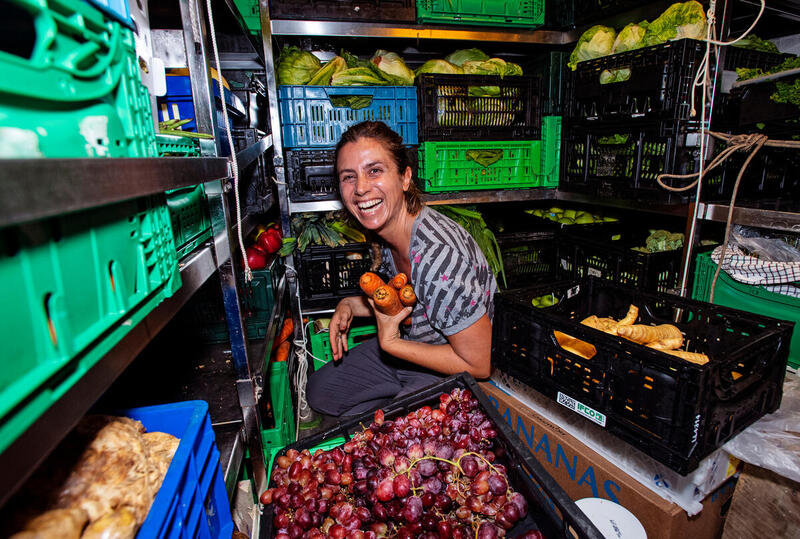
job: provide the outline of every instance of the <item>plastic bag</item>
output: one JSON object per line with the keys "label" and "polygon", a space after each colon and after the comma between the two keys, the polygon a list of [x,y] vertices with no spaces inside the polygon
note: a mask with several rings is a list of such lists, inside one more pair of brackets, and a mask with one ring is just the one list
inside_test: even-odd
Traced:
{"label": "plastic bag", "polygon": [[795,481],[800,481],[800,377],[788,373],[784,385],[781,407],[774,413],[766,415],[729,441],[722,449],[743,461],[772,471]]}
{"label": "plastic bag", "polygon": [[800,250],[793,247],[780,238],[772,238],[761,235],[757,230],[739,225],[735,225],[732,231],[731,238],[729,245],[733,247],[737,246],[742,249],[745,253],[765,261],[780,262],[800,262]]}

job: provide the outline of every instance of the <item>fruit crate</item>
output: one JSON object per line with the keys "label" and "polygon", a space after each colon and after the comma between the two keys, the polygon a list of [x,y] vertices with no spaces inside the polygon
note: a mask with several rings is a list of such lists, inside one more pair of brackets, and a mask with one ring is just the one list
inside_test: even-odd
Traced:
{"label": "fruit crate", "polygon": [[535,28],[544,24],[545,18],[545,9],[544,0],[417,0],[417,22],[424,23],[490,26]]}
{"label": "fruit crate", "polygon": [[[543,231],[501,234],[497,234],[496,237],[502,256],[503,267],[505,272],[507,288],[511,289],[525,286],[543,279],[552,279],[558,269],[557,257],[558,247],[555,230],[547,230]],[[498,277],[498,284],[502,284],[502,279]]]}
{"label": "fruit crate", "polygon": [[[419,186],[422,191],[431,193],[472,190],[528,188],[549,186],[551,179],[541,174],[542,141],[495,141],[493,142],[425,142],[420,145],[419,156]],[[482,164],[474,159],[482,159],[485,154],[488,160]]]}
{"label": "fruit crate", "polygon": [[[242,317],[247,338],[252,341],[263,340],[266,336],[275,298],[274,298],[283,270],[281,259],[275,257],[266,269],[252,270],[253,280],[248,283],[245,282],[243,273],[239,272],[236,281],[241,285],[238,290]],[[191,307],[186,309],[191,315],[185,317],[185,329],[207,343],[222,343],[230,340],[219,278],[215,276],[200,288],[191,301]]]}
{"label": "fruit crate", "polygon": [[[307,149],[285,150],[285,166],[289,199],[293,202],[306,202],[339,199],[339,181],[334,168],[334,149]],[[418,155],[417,146],[406,147],[413,174],[413,181],[417,180],[417,163]]]}
{"label": "fruit crate", "polygon": [[549,52],[541,55],[534,61],[531,73],[541,81],[542,93],[542,115],[562,115],[564,103],[565,80],[568,70],[567,64],[569,59],[569,52]]}
{"label": "fruit crate", "polygon": [[414,0],[278,0],[270,0],[270,15],[272,19],[303,19],[308,17],[312,12],[314,20],[327,20],[373,22],[416,22],[416,8]]}
{"label": "fruit crate", "polygon": [[295,252],[301,302],[302,306],[307,309],[334,308],[341,298],[360,294],[359,279],[364,272],[368,271],[371,265],[370,246],[366,243],[353,243],[342,246],[332,247],[314,245],[308,246],[304,252]]}
{"label": "fruit crate", "polygon": [[[308,334],[314,363],[314,371],[318,370],[326,364],[333,360],[333,358],[328,330],[318,332],[312,331]],[[377,327],[373,324],[354,326],[349,329],[347,335],[348,351],[360,344],[364,341],[375,337],[377,333]]]}
{"label": "fruit crate", "polygon": [[220,457],[210,419],[206,401],[187,401],[175,403],[124,410],[123,415],[141,422],[148,432],[164,432],[180,438],[180,442],[148,514],[136,537],[183,537],[188,536],[207,539],[230,538],[234,529],[226,488],[220,463]]}
{"label": "fruit crate", "polygon": [[645,253],[633,250],[634,247],[644,247],[646,239],[650,234],[647,229],[636,229],[626,225],[608,224],[574,231],[570,226],[565,228],[559,239],[559,265],[561,270],[574,279],[590,276],[608,280],[628,287],[651,291],[667,292],[679,286],[681,270],[682,249],[653,253]]}
{"label": "fruit crate", "polygon": [[[528,501],[528,515],[507,532],[507,537],[516,537],[527,531],[540,530],[545,537],[574,537],[600,539],[602,535],[535,458],[493,406],[474,379],[465,373],[448,377],[435,385],[396,400],[382,408],[386,419],[385,426],[395,417],[403,416],[424,406],[439,409],[440,395],[459,389],[470,391],[477,401],[477,407],[489,418],[498,434],[493,441],[493,449],[496,455],[496,462],[505,465],[511,488],[521,494]],[[330,442],[334,440],[343,442],[373,423],[374,413],[367,413],[351,418],[343,419],[329,430],[301,440],[278,451],[278,457],[293,449],[298,451],[320,447],[332,449]],[[265,537],[275,537],[274,510],[273,503],[264,507]],[[270,477],[269,487],[275,487],[274,477]]]}
{"label": "fruit crate", "polygon": [[[735,280],[724,271],[720,271],[715,288],[713,304],[734,308],[755,314],[783,320],[795,321],[800,320],[800,299],[770,291],[761,286],[744,284]],[[698,254],[696,261],[696,269],[692,297],[701,301],[708,301],[712,281],[717,266],[713,261],[709,252]],[[789,347],[788,365],[796,369],[800,368],[800,330],[795,329]]]}
{"label": "fruit crate", "polygon": [[[159,121],[188,119],[191,120],[179,128],[184,131],[196,132],[197,128],[196,123],[190,77],[186,75],[168,75],[166,77],[166,95],[157,98],[158,116]],[[223,85],[223,94],[225,98],[229,120],[233,128],[233,117],[243,117],[244,113],[242,105],[229,89]],[[216,126],[223,131],[228,131],[221,107],[219,83],[215,77],[213,82],[216,110]]]}
{"label": "fruit crate", "polygon": [[[656,200],[666,203],[685,202],[691,193],[678,194],[668,192],[657,183],[657,176],[662,173],[685,174],[695,172],[699,164],[699,147],[700,139],[695,124],[680,122],[659,122],[647,126],[629,125],[580,127],[575,125],[565,130],[563,149],[563,172],[559,186],[562,190],[586,193],[593,196],[645,200]],[[667,180],[668,185],[683,186],[689,181],[671,183]]]}
{"label": "fruit crate", "polygon": [[[405,144],[415,146],[418,142],[417,109],[417,92],[414,86],[314,86],[280,85],[278,89],[281,129],[285,148],[331,148],[337,144],[342,134],[350,127],[366,120],[384,122],[402,137]],[[364,108],[352,109],[346,103],[347,97],[363,96],[371,99],[370,104]]]}
{"label": "fruit crate", "polygon": [[[630,123],[651,120],[690,120],[693,82],[706,48],[699,40],[683,39],[581,62],[567,79],[566,103],[564,113],[573,123],[581,125],[604,122]],[[618,73],[614,70],[630,74],[628,80],[601,85],[601,76],[606,72]]]}
{"label": "fruit crate", "polygon": [[185,187],[172,190],[166,192],[167,204],[169,209],[178,257],[181,258],[193,250],[212,236],[211,224],[207,206],[204,185],[199,183],[198,185]]}
{"label": "fruit crate", "polygon": [[[420,135],[424,142],[441,141],[473,141],[538,139],[541,135],[540,78],[528,75],[516,76],[420,74],[417,78],[419,89],[419,107]],[[491,96],[474,95],[480,87],[493,88]]]}
{"label": "fruit crate", "polygon": [[3,157],[21,158],[152,157],[157,156],[148,90],[141,82],[132,31],[86,2],[79,0],[51,0],[36,2],[25,0],[8,0],[3,7],[4,24],[9,28],[26,29],[25,39],[11,41],[0,52],[0,67],[4,75],[0,81],[0,115],[3,119],[0,137]]}
{"label": "fruit crate", "polygon": [[[679,473],[686,474],[694,470],[703,458],[762,416],[779,408],[789,344],[794,324],[663,293],[646,292],[590,277],[497,294],[493,333],[492,365],[595,423]],[[701,366],[580,324],[588,316],[623,318],[631,304],[639,307],[639,324],[678,324],[691,351],[707,354],[711,361]],[[595,347],[591,360],[560,348],[555,336],[556,330]],[[553,292],[560,301],[553,307],[541,309],[531,306],[532,298]]]}
{"label": "fruit crate", "polygon": [[270,462],[279,449],[294,441],[295,437],[295,416],[291,390],[291,383],[288,372],[288,362],[270,362],[268,366],[269,386],[269,401],[274,421],[271,427],[262,429],[261,434],[266,462]]}
{"label": "fruit crate", "polygon": [[0,244],[0,276],[7,285],[0,317],[0,336],[7,352],[0,373],[0,452],[6,447],[69,389],[138,323],[163,300],[176,292],[181,283],[170,220],[164,197],[160,195],[133,200],[5,229]]}

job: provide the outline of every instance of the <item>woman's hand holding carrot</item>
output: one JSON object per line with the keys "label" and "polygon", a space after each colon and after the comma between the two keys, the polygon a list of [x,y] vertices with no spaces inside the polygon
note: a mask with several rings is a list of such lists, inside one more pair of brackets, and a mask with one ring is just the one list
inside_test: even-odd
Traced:
{"label": "woman's hand holding carrot", "polygon": [[348,302],[343,300],[338,304],[329,324],[329,338],[334,361],[339,361],[342,357],[344,353],[348,351],[347,336],[353,317],[353,312],[351,307]]}

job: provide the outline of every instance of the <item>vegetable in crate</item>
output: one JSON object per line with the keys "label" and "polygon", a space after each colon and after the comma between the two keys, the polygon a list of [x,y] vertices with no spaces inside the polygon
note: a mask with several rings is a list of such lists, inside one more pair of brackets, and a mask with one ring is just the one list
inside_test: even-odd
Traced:
{"label": "vegetable in crate", "polygon": [[579,62],[605,56],[611,54],[614,44],[616,36],[614,29],[606,26],[597,25],[590,28],[582,34],[577,43],[575,48],[571,54],[568,65],[574,72]]}
{"label": "vegetable in crate", "polygon": [[285,46],[280,55],[277,64],[277,70],[278,84],[285,85],[302,85],[308,83],[321,66],[320,61],[311,53],[292,46]]}
{"label": "vegetable in crate", "polygon": [[413,85],[414,81],[414,72],[408,68],[402,58],[395,53],[382,50],[377,50],[370,61],[377,66],[382,71],[390,76],[394,80],[389,80],[394,85],[402,86],[403,85]]}
{"label": "vegetable in crate", "polygon": [[[364,537],[423,537],[426,529],[432,536],[465,539],[502,536],[525,518],[529,504],[522,495],[514,490],[495,444],[497,430],[469,390],[458,388],[440,395],[437,407],[425,406],[389,420],[381,409],[374,413],[374,421],[341,446],[327,450],[319,449],[312,455],[308,449],[290,449],[276,458],[271,477],[271,487],[260,495],[262,504],[274,504],[273,526],[277,537],[350,537],[358,529]],[[541,537],[534,529],[521,537]]]}
{"label": "vegetable in crate", "polygon": [[706,39],[706,15],[702,5],[694,0],[686,2],[672,4],[656,19],[651,22],[647,29],[644,39],[644,46],[656,45],[667,41],[687,38],[696,39]]}

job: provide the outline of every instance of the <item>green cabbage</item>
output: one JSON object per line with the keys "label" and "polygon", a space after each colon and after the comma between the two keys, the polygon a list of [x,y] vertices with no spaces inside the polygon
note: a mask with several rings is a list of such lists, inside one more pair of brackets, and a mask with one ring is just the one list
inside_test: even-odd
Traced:
{"label": "green cabbage", "polygon": [[302,85],[307,83],[321,67],[320,61],[312,54],[293,46],[285,46],[279,57],[277,66],[278,84],[285,85]]}
{"label": "green cabbage", "polygon": [[571,54],[568,64],[573,71],[576,69],[577,63],[583,61],[605,56],[611,53],[614,43],[616,35],[614,29],[606,26],[596,25],[587,30],[579,39],[574,50]]}
{"label": "green cabbage", "polygon": [[346,65],[345,61],[342,57],[336,56],[328,62],[316,72],[308,82],[307,85],[330,85],[332,77],[335,73],[346,69]]}
{"label": "green cabbage", "polygon": [[686,38],[699,39],[706,39],[706,16],[702,5],[694,0],[686,2],[673,4],[648,26],[644,39],[644,46],[656,45],[667,41]]}
{"label": "green cabbage", "polygon": [[489,56],[479,49],[475,48],[463,49],[455,51],[446,57],[445,60],[457,66],[463,66],[464,63],[468,61],[477,61],[479,62],[489,60]]}
{"label": "green cabbage", "polygon": [[374,70],[367,67],[356,67],[339,71],[333,74],[331,80],[331,84],[335,86],[379,86],[386,85],[389,83],[377,75]]}
{"label": "green cabbage", "polygon": [[434,59],[426,62],[421,66],[415,70],[415,75],[419,76],[419,75],[424,73],[443,74],[463,74],[463,70],[461,67],[441,59]]}
{"label": "green cabbage", "polygon": [[382,71],[391,76],[386,79],[394,85],[413,85],[414,81],[414,72],[409,69],[401,57],[395,53],[382,50],[377,50],[370,61],[377,66]]}
{"label": "green cabbage", "polygon": [[620,31],[615,40],[612,49],[612,54],[637,49],[643,47],[643,40],[649,24],[646,20],[639,23],[631,23],[627,25]]}

